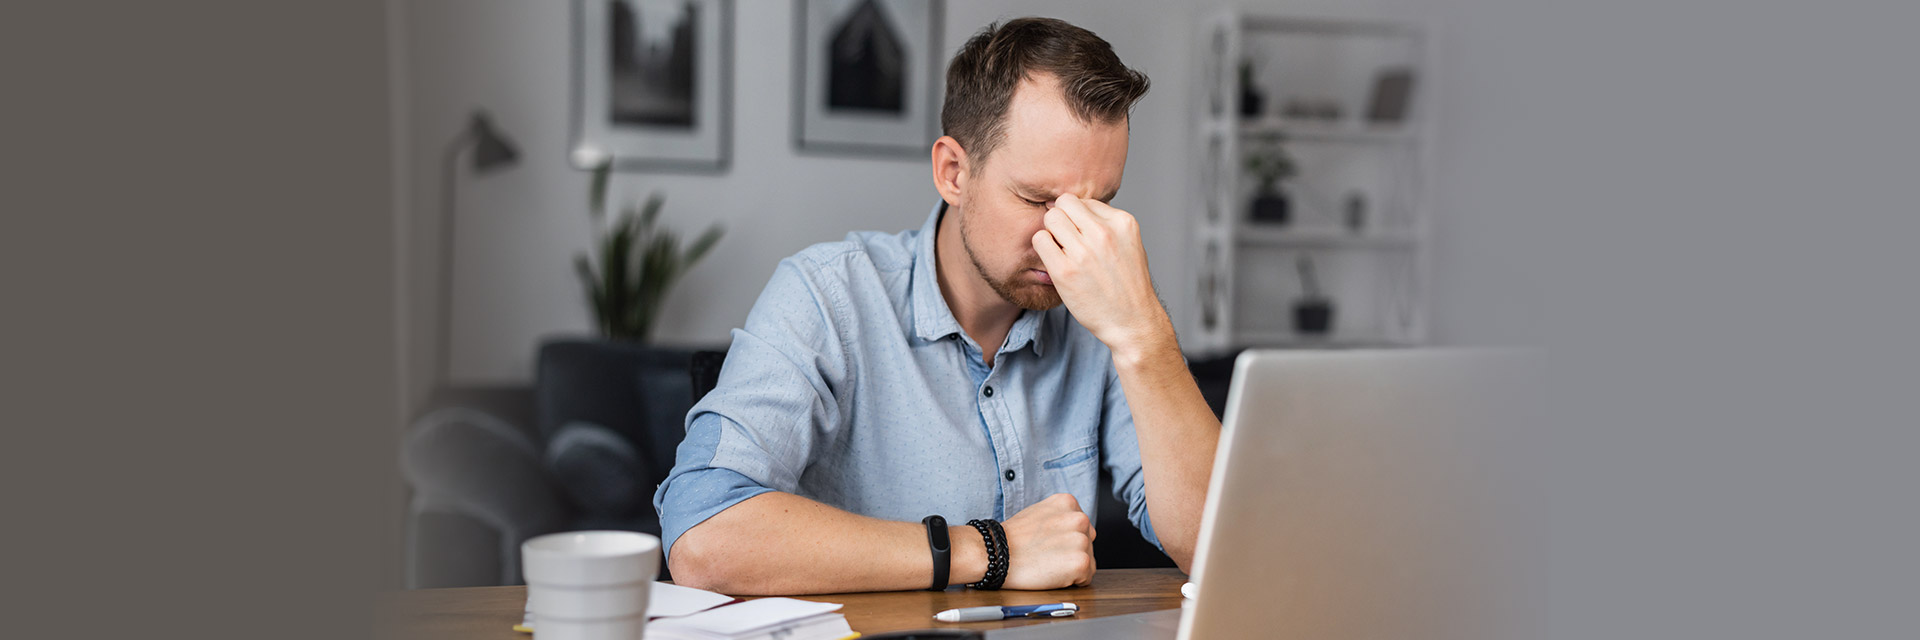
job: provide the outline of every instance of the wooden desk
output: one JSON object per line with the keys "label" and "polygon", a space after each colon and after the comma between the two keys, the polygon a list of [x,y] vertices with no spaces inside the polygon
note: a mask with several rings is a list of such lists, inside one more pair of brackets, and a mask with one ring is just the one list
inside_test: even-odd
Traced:
{"label": "wooden desk", "polygon": [[[957,588],[942,592],[919,591],[817,595],[797,598],[845,605],[842,610],[853,629],[867,635],[899,630],[934,628],[965,628],[982,630],[1053,622],[1021,619],[949,625],[932,620],[936,612],[960,607],[1074,602],[1080,607],[1079,619],[1179,608],[1181,599],[1179,589],[1187,577],[1176,569],[1160,569],[1114,569],[1097,571],[1092,586],[1052,591],[979,591]],[[376,637],[401,639],[526,640],[530,637],[510,629],[521,619],[526,597],[525,586],[409,590],[382,595],[376,606]]]}

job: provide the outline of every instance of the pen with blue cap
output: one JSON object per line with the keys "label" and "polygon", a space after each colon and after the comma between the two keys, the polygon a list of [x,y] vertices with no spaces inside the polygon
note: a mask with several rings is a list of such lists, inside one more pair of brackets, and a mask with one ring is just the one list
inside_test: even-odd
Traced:
{"label": "pen with blue cap", "polygon": [[1075,615],[1079,608],[1073,603],[1054,603],[1050,604],[1011,606],[989,606],[952,609],[940,612],[934,616],[936,620],[944,622],[968,622],[989,621],[1023,617],[1030,618],[1062,617]]}

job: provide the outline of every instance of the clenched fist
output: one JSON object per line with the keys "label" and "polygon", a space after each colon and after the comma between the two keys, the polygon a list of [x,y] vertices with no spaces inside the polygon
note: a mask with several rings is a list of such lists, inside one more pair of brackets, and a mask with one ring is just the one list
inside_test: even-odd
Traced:
{"label": "clenched fist", "polygon": [[1009,569],[1003,588],[1026,590],[1048,590],[1089,584],[1095,571],[1092,542],[1097,533],[1072,494],[1058,493],[1028,507],[1002,523],[1007,538]]}

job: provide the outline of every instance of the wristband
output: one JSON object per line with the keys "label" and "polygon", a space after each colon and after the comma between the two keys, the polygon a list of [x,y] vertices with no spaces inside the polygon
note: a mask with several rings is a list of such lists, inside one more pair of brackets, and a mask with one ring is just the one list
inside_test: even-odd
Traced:
{"label": "wristband", "polygon": [[922,520],[927,529],[928,541],[932,553],[933,575],[932,583],[928,590],[933,591],[944,591],[948,586],[951,564],[951,550],[946,521],[939,515],[930,515]]}

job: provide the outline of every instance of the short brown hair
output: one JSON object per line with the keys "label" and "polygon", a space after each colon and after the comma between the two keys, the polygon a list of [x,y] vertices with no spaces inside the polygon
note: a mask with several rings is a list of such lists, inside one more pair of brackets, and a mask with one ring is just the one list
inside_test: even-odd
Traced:
{"label": "short brown hair", "polygon": [[1024,17],[1001,24],[991,24],[969,39],[949,64],[941,122],[944,134],[955,138],[975,162],[980,162],[1003,142],[1008,109],[1017,85],[1036,71],[1058,77],[1069,108],[1083,122],[1113,123],[1125,119],[1134,103],[1147,92],[1150,82],[1145,75],[1124,65],[1105,40],[1085,29],[1054,18]]}

